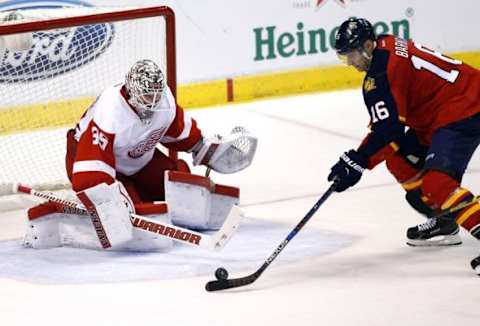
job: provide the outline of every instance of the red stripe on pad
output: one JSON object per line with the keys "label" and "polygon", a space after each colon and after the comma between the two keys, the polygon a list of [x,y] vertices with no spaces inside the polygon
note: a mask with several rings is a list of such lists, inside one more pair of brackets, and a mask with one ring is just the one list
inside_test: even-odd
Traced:
{"label": "red stripe on pad", "polygon": [[30,194],[31,190],[31,188],[21,185],[18,185],[17,191],[20,192]]}
{"label": "red stripe on pad", "polygon": [[196,175],[175,171],[168,171],[168,180],[175,182],[185,183],[203,187],[207,189],[212,193],[223,195],[231,197],[239,198],[240,191],[239,188],[224,185],[216,184],[208,178],[203,176]]}
{"label": "red stripe on pad", "polygon": [[145,203],[137,204],[135,205],[135,209],[136,213],[140,215],[159,214],[166,214],[168,211],[168,207],[167,203]]}
{"label": "red stripe on pad", "polygon": [[83,191],[76,194],[78,198],[79,198],[86,208],[89,214],[96,232],[98,237],[101,244],[104,249],[112,247],[107,235],[100,219],[97,212],[94,204]]}
{"label": "red stripe on pad", "polygon": [[236,187],[227,186],[218,184],[216,185],[215,186],[214,193],[217,194],[232,197],[239,198],[240,194],[240,189]]}
{"label": "red stripe on pad", "polygon": [[29,221],[30,220],[34,220],[49,214],[57,213],[58,212],[56,206],[53,202],[46,202],[28,209],[27,213]]}

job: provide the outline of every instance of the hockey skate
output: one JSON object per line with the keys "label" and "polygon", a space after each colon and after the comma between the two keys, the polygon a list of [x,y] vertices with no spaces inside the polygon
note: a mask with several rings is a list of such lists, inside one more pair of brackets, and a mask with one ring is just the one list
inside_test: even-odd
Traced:
{"label": "hockey skate", "polygon": [[412,227],[407,230],[407,244],[411,246],[443,246],[458,245],[462,243],[462,241],[459,235],[459,227],[454,220],[430,218],[425,223]]}
{"label": "hockey skate", "polygon": [[480,256],[479,256],[475,258],[471,261],[471,266],[478,275],[480,276]]}

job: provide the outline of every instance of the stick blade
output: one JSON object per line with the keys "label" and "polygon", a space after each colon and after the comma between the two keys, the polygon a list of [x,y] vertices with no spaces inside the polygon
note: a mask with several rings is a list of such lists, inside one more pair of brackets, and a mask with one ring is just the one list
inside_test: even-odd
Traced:
{"label": "stick blade", "polygon": [[240,278],[223,280],[216,280],[207,282],[206,286],[205,287],[206,291],[210,292],[229,289],[231,288],[235,288],[247,285],[252,283],[258,278],[257,274],[253,274],[248,276]]}
{"label": "stick blade", "polygon": [[206,291],[211,292],[220,290],[224,290],[230,288],[228,282],[228,280],[213,280],[215,281],[210,281],[206,283],[205,287]]}

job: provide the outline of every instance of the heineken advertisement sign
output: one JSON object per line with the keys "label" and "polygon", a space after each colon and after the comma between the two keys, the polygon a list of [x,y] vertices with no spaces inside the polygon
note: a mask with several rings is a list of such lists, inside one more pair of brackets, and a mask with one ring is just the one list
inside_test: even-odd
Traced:
{"label": "heineken advertisement sign", "polygon": [[[306,27],[303,22],[298,22],[292,30],[282,30],[274,25],[263,27],[258,27],[253,29],[255,48],[254,61],[273,60],[271,59],[316,55],[332,51],[335,43],[335,36],[339,26],[329,29],[320,27],[311,29]],[[393,34],[406,39],[410,39],[410,22],[406,19],[400,19],[402,20],[386,22],[380,21],[374,23],[374,30],[377,35],[384,34]]]}
{"label": "heineken advertisement sign", "polygon": [[[267,0],[231,1],[219,0],[197,1],[169,0],[165,2],[175,10],[177,38],[176,50],[178,83],[194,83],[235,77],[336,65],[341,65],[333,49],[334,39],[338,26],[349,17],[362,17],[368,19],[373,25],[377,34],[386,33],[417,41],[429,48],[444,53],[478,51],[480,47],[479,38],[476,31],[480,1],[469,0],[441,1],[410,0],[406,1],[366,0]],[[131,0],[83,0],[95,6],[131,6]],[[72,0],[8,0],[0,3],[14,3],[25,7],[34,2],[50,3],[55,2],[79,2]],[[151,5],[152,0],[135,0],[136,4],[143,6]],[[140,35],[151,35],[152,31],[140,30]],[[146,42],[147,46],[151,42],[147,36],[140,42]],[[154,32],[157,37],[164,32],[159,30]],[[104,52],[98,59],[101,60],[108,53]],[[114,39],[108,50],[116,44]],[[88,68],[88,64],[81,67]],[[140,28],[145,24],[139,24]]]}

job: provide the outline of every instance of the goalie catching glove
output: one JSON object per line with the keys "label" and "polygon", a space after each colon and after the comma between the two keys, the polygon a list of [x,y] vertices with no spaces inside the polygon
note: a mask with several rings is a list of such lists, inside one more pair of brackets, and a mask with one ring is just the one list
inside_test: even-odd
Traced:
{"label": "goalie catching glove", "polygon": [[228,174],[243,170],[251,164],[256,150],[258,139],[242,127],[234,127],[229,135],[225,136],[216,135],[216,136],[202,140],[194,146],[192,150],[193,154],[193,165],[204,165],[220,173]]}

